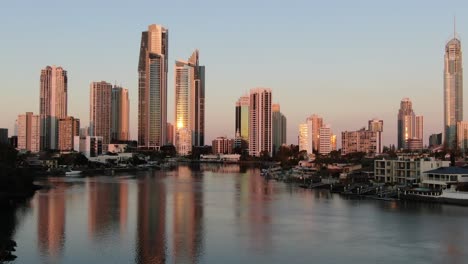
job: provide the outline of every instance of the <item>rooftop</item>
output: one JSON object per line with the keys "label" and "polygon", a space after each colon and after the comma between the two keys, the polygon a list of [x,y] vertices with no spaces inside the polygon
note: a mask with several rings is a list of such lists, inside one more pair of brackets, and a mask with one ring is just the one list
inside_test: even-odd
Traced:
{"label": "rooftop", "polygon": [[468,175],[468,169],[459,167],[441,167],[436,169],[424,172],[425,173],[437,174],[454,175],[464,174]]}

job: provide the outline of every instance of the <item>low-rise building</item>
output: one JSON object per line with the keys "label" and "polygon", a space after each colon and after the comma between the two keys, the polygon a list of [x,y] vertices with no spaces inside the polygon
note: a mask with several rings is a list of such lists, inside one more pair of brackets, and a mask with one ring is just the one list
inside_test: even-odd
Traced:
{"label": "low-rise building", "polygon": [[103,137],[99,136],[89,136],[83,137],[79,136],[75,136],[74,139],[74,151],[80,152],[84,154],[88,159],[91,157],[96,157],[103,154]]}
{"label": "low-rise building", "polygon": [[398,159],[392,160],[374,160],[374,172],[376,180],[380,182],[390,183],[405,184],[411,184],[420,183],[423,172],[443,167],[448,167],[451,163],[448,161],[444,161],[436,160],[433,158],[417,158],[399,157]]}
{"label": "low-rise building", "polygon": [[459,183],[463,183],[468,182],[468,169],[459,167],[441,167],[436,169],[435,169],[424,172],[421,181],[423,187],[439,189],[445,189],[450,187],[448,186],[456,185]]}
{"label": "low-rise building", "polygon": [[227,137],[218,137],[212,141],[212,151],[214,155],[221,154],[232,154],[234,142],[234,140],[226,138]]}

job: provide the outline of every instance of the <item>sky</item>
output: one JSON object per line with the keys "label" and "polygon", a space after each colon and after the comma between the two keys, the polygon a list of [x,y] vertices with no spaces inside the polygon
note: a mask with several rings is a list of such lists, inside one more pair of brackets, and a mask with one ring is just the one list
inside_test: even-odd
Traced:
{"label": "sky", "polygon": [[[141,32],[147,30],[148,24],[161,24],[169,30],[168,121],[174,122],[174,62],[178,59],[186,60],[196,48],[200,50],[200,63],[206,67],[206,145],[217,136],[234,137],[235,101],[254,87],[267,87],[272,89],[274,102],[281,104],[281,111],[287,118],[287,144],[297,144],[298,125],[310,115],[319,113],[341,141],[341,132],[356,130],[367,125],[368,119],[379,118],[384,120],[383,145],[397,144],[397,114],[401,99],[408,96],[412,101],[415,114],[424,116],[424,143],[428,144],[428,135],[443,132],[443,60],[445,43],[453,37],[453,22],[456,15],[456,30],[464,48],[464,36],[468,36],[468,1],[399,1],[335,1],[260,1],[202,1],[89,1],[6,1],[2,0],[0,11],[0,127],[9,128],[11,136],[17,115],[29,111],[39,113],[39,81],[41,69],[48,65],[63,66],[68,72],[68,114],[81,119],[81,127],[89,124],[89,84],[93,81],[106,81],[119,84],[129,89],[131,108],[130,112],[131,138],[137,138],[137,70]],[[467,120],[468,103],[464,96],[464,115]]]}

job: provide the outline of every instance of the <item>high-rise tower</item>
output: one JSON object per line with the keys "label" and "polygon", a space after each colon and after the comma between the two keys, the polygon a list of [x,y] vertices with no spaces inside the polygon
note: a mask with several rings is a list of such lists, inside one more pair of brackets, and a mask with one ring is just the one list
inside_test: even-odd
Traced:
{"label": "high-rise tower", "polygon": [[130,110],[129,101],[129,97],[128,90],[118,86],[115,86],[112,88],[111,113],[112,118],[111,123],[111,140],[124,141],[129,141],[129,108]]}
{"label": "high-rise tower", "polygon": [[99,82],[95,82],[91,83],[90,88],[90,132],[91,136],[101,136],[103,145],[104,151],[107,151],[107,147],[110,142],[111,138],[111,134],[112,114],[111,110],[112,108],[112,84],[103,81]]}
{"label": "high-rise tower", "polygon": [[272,156],[272,94],[271,89],[265,88],[256,88],[250,90],[249,128],[249,155],[259,157],[265,152]]}
{"label": "high-rise tower", "polygon": [[138,146],[146,148],[156,148],[165,145],[166,141],[167,111],[167,83],[168,61],[168,30],[162,26],[153,24],[148,27],[148,31],[142,32],[139,61],[138,69],[139,79],[138,87],[139,91],[138,99],[139,103],[138,108]]}
{"label": "high-rise tower", "polygon": [[456,127],[457,123],[463,120],[463,77],[462,60],[461,41],[456,37],[455,30],[454,33],[454,37],[445,45],[444,70],[444,144],[451,149],[456,146],[457,136],[457,131]]}
{"label": "high-rise tower", "polygon": [[199,65],[199,53],[196,49],[188,61],[176,61],[175,68],[175,96],[176,140],[176,146],[177,150],[180,154],[187,155],[193,146],[204,146],[205,116],[205,89],[204,85],[205,81],[205,67]]}
{"label": "high-rise tower", "polygon": [[51,149],[58,149],[58,120],[67,117],[67,72],[62,67],[48,66],[41,70],[40,83],[40,150]]}

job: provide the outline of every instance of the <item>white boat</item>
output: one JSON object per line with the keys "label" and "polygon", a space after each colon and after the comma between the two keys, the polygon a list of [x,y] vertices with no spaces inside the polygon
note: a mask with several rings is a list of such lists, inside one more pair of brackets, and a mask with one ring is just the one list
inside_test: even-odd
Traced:
{"label": "white boat", "polygon": [[76,176],[80,176],[82,173],[82,171],[70,170],[65,172],[65,176],[70,177]]}

